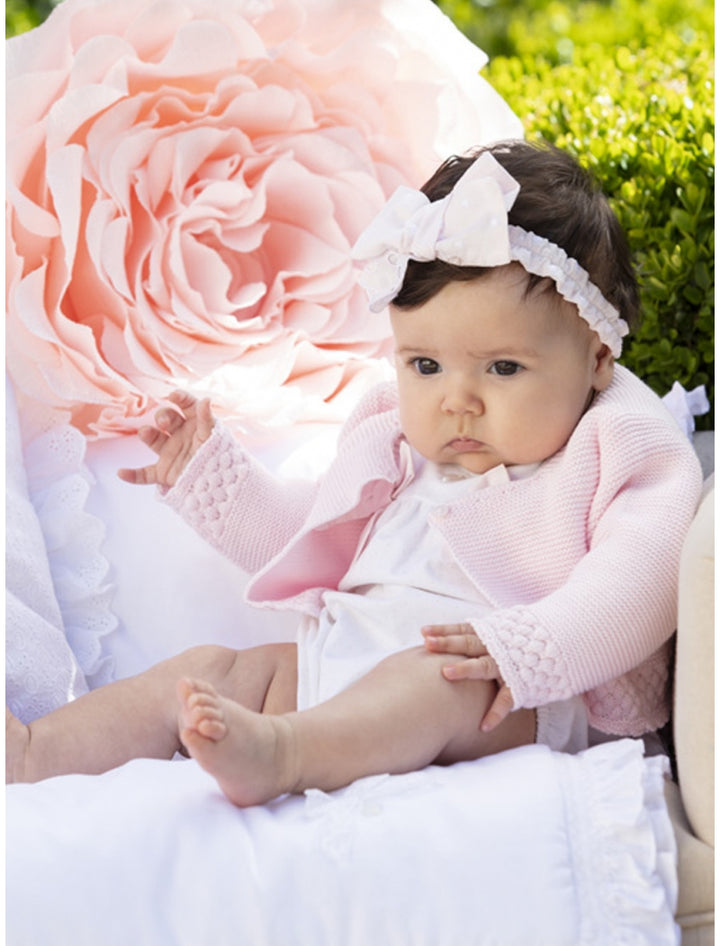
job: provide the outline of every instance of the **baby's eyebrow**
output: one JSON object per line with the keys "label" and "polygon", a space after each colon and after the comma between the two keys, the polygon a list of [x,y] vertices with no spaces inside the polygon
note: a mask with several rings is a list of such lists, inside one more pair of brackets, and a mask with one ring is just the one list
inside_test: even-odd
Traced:
{"label": "baby's eyebrow", "polygon": [[[486,361],[520,359],[520,360],[537,359],[541,357],[540,352],[534,347],[521,347],[510,344],[505,347],[482,351],[471,349],[466,350],[467,356],[478,361]],[[420,356],[437,359],[441,356],[437,349],[420,344],[421,345],[402,345],[395,349],[395,355],[406,357],[410,355]]]}
{"label": "baby's eyebrow", "polygon": [[478,360],[491,360],[517,358],[523,359],[539,357],[539,352],[533,348],[521,348],[510,346],[499,348],[493,350],[483,351],[467,350],[469,356]]}
{"label": "baby's eyebrow", "polygon": [[434,349],[423,346],[413,346],[405,345],[395,349],[396,354],[400,355],[415,354],[421,354],[427,357],[434,357],[438,355],[438,352]]}

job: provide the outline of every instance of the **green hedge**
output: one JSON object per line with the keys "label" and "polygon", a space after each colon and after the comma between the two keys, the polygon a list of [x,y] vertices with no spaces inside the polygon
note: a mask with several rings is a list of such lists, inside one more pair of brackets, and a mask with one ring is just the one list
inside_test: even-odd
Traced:
{"label": "green hedge", "polygon": [[[621,360],[663,395],[677,379],[688,389],[704,383],[713,401],[714,199],[713,6],[706,0],[691,6],[667,0],[562,3],[545,0],[524,0],[521,5],[504,0],[482,4],[474,0],[440,0],[439,4],[492,58],[484,74],[522,119],[528,138],[542,137],[572,151],[600,180],[629,236],[641,283],[644,322],[627,345]],[[697,421],[700,429],[714,426],[713,413]]]}
{"label": "green hedge", "polygon": [[54,6],[60,0],[6,0],[6,38],[21,33],[38,26],[49,14]]}

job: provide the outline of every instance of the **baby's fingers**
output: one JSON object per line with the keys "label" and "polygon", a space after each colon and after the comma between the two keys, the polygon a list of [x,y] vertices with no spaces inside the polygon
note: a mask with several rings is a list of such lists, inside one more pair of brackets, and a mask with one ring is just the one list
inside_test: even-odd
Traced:
{"label": "baby's fingers", "polygon": [[[125,482],[135,485],[154,485],[157,481],[157,468],[154,464],[139,468],[122,468],[117,470],[118,477]],[[138,430],[138,438],[147,446],[153,450],[156,454],[160,454],[163,447],[167,442],[167,436],[155,427],[144,426]]]}
{"label": "baby's fingers", "polygon": [[514,708],[514,701],[511,691],[507,685],[503,684],[500,688],[496,697],[481,723],[481,729],[485,732],[490,732],[505,719]]}
{"label": "baby's fingers", "polygon": [[487,653],[486,648],[469,623],[449,625],[435,625],[423,627],[422,632],[428,649],[435,652],[457,654],[470,657],[478,657]]}
{"label": "baby's fingers", "polygon": [[120,479],[128,483],[135,485],[153,485],[157,483],[157,474],[156,465],[139,468],[122,468],[117,470],[117,474]]}
{"label": "baby's fingers", "polygon": [[211,403],[209,398],[205,398],[197,403],[197,437],[200,442],[204,442],[210,437],[215,423],[211,409]]}
{"label": "baby's fingers", "polygon": [[171,403],[174,407],[165,406],[158,409],[155,414],[155,421],[159,429],[166,435],[172,435],[182,428],[189,418],[201,407],[204,402],[200,402],[193,396],[183,390],[174,390],[168,395],[166,400]]}
{"label": "baby's fingers", "polygon": [[197,399],[192,395],[186,391],[179,389],[175,389],[167,396],[167,400],[174,404],[184,413],[194,408],[197,403]]}
{"label": "baby's fingers", "polygon": [[488,653],[483,656],[445,665],[442,670],[444,678],[452,681],[465,680],[492,680],[499,679],[500,675],[496,662]]}
{"label": "baby's fingers", "polygon": [[142,443],[152,449],[155,453],[159,454],[167,442],[168,437],[164,430],[154,427],[144,426],[138,429],[137,434]]}
{"label": "baby's fingers", "polygon": [[440,636],[454,636],[462,634],[471,634],[476,635],[472,625],[467,622],[462,623],[446,624],[436,624],[423,626],[421,630],[424,635]]}
{"label": "baby's fingers", "polygon": [[155,415],[155,422],[157,426],[157,430],[166,436],[170,436],[180,430],[186,422],[185,416],[172,408],[163,407],[158,410]]}

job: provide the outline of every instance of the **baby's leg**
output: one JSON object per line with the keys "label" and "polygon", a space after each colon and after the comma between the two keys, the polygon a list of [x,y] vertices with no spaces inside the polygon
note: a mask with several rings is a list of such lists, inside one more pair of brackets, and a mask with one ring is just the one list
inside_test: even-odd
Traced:
{"label": "baby's leg", "polygon": [[329,791],[346,785],[360,777],[387,772],[400,773],[418,769],[432,762],[447,763],[475,758],[534,741],[535,713],[524,709],[513,713],[491,733],[482,733],[478,727],[496,692],[496,684],[483,681],[448,682],[441,674],[441,667],[456,659],[417,648],[401,652],[383,661],[364,678],[330,700],[304,712],[259,716],[217,694],[212,686],[198,680],[184,680],[179,684],[181,737],[191,755],[216,778],[222,790],[234,803],[243,806],[261,803],[285,792],[296,792],[312,787]]}
{"label": "baby's leg", "polygon": [[167,660],[138,675],[102,687],[25,726],[6,710],[6,780],[27,782],[67,773],[98,774],[136,757],[170,758],[183,747],[178,734],[176,685],[179,679],[188,675],[198,675],[210,681],[219,693],[259,712],[285,713],[296,707],[297,660],[295,644],[275,644],[239,651],[212,645],[196,647]]}

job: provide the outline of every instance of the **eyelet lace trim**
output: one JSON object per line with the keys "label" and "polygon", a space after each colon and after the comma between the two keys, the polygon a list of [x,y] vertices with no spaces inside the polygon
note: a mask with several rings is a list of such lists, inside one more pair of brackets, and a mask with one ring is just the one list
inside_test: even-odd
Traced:
{"label": "eyelet lace trim", "polygon": [[27,722],[112,679],[112,661],[103,651],[103,638],[118,625],[111,609],[112,586],[108,580],[109,565],[101,550],[105,535],[104,523],[85,509],[93,478],[84,463],[86,443],[82,433],[69,425],[57,425],[36,435],[23,447],[13,393],[8,385],[6,409],[6,701],[14,713]]}

